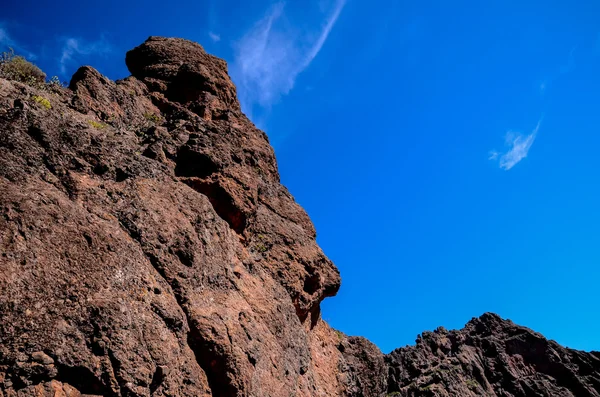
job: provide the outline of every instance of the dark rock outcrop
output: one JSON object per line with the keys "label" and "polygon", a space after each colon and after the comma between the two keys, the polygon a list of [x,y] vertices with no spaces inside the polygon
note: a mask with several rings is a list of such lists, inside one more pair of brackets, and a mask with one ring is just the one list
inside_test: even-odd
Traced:
{"label": "dark rock outcrop", "polygon": [[583,352],[565,348],[524,327],[518,326],[491,313],[487,313],[478,318],[474,318],[460,331],[450,331],[440,328],[433,332],[426,332],[419,336],[415,345],[395,350],[385,358],[389,368],[388,391],[391,395],[404,396],[578,396],[594,397],[600,396],[600,354]]}
{"label": "dark rock outcrop", "polygon": [[[206,53],[199,45],[186,40],[153,37],[127,54],[126,62],[133,76],[113,82],[90,67],[79,68],[67,88],[43,89],[0,78],[0,371],[0,396],[257,396],[312,396],[457,395],[598,395],[598,355],[567,350],[529,331],[489,315],[470,323],[464,331],[425,333],[415,347],[402,348],[385,357],[370,341],[337,333],[320,319],[319,303],[340,289],[340,273],[315,243],[315,230],[308,216],[280,183],[275,156],[266,136],[242,114],[225,62]],[[443,366],[450,366],[443,376],[432,373]]]}

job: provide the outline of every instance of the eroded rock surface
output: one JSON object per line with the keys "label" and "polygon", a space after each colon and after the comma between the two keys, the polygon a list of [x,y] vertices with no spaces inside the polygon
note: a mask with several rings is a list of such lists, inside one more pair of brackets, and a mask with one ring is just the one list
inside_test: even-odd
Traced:
{"label": "eroded rock surface", "polygon": [[[133,76],[113,83],[88,66],[77,70],[68,88],[41,92],[23,84],[0,80],[0,289],[0,389],[6,394],[80,393],[102,395],[164,395],[261,396],[318,395],[321,381],[339,389],[339,382],[315,377],[311,330],[319,324],[319,303],[339,290],[340,273],[316,245],[313,223],[280,183],[275,159],[265,133],[255,128],[241,112],[224,62],[205,53],[199,45],[180,39],[152,38],[126,55]],[[32,96],[45,97],[52,107],[41,106]]]}
{"label": "eroded rock surface", "polygon": [[[266,136],[242,114],[225,62],[206,53],[199,45],[186,40],[152,37],[125,56],[132,76],[114,83],[89,66],[78,69],[67,88],[40,89],[0,78],[0,396],[254,396],[258,397],[426,395],[554,395],[598,395],[598,355],[569,351],[521,328],[483,317],[459,332],[425,334],[416,347],[400,349],[386,356],[364,338],[348,337],[332,329],[320,319],[319,305],[324,298],[335,295],[340,286],[339,272],[315,242],[315,230],[308,216],[280,182],[275,158]],[[434,378],[432,372],[444,364],[451,367],[445,378]]]}
{"label": "eroded rock surface", "polygon": [[517,325],[494,314],[488,313],[472,320],[462,330],[450,331],[440,328],[432,332],[425,332],[418,337],[416,345],[395,350],[385,358],[389,367],[389,394],[400,396],[561,396],[569,397],[576,396],[594,397],[600,396],[600,352],[587,353],[565,348],[533,331]]}

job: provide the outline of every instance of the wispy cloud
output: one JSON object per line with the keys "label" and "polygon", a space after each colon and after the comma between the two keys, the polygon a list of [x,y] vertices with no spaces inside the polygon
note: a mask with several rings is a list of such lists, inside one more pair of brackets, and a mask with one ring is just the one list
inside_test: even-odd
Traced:
{"label": "wispy cloud", "polygon": [[217,4],[217,0],[209,0],[208,5],[208,28],[209,32],[208,35],[211,40],[216,43],[220,41],[221,39],[220,35],[214,32],[218,29],[218,19]]}
{"label": "wispy cloud", "polygon": [[503,154],[494,150],[490,151],[488,159],[494,161],[499,161],[499,167],[505,170],[509,170],[526,157],[537,136],[542,121],[541,118],[532,132],[527,135],[518,132],[508,131],[505,137],[505,144],[508,149]]}
{"label": "wispy cloud", "polygon": [[10,37],[7,32],[4,28],[0,27],[0,45],[6,46],[4,45],[9,45],[11,40]]}
{"label": "wispy cloud", "polygon": [[500,155],[497,151],[493,150],[489,152],[488,160],[497,160],[499,155]]}
{"label": "wispy cloud", "polygon": [[213,42],[219,42],[221,39],[220,35],[215,33],[211,31],[208,34],[210,38]]}
{"label": "wispy cloud", "polygon": [[33,53],[26,49],[11,36],[8,31],[4,26],[0,24],[0,50],[4,51],[8,49],[8,48],[12,48],[19,55],[23,56],[29,60],[34,60],[38,57]]}
{"label": "wispy cloud", "polygon": [[332,13],[326,21],[326,23],[316,41],[307,55],[304,62],[301,66],[300,70],[298,73],[305,69],[314,59],[320,51],[328,37],[340,14],[345,4],[345,0],[338,0],[336,3]]}
{"label": "wispy cloud", "polygon": [[66,73],[69,66],[73,61],[78,61],[79,63],[83,63],[81,58],[91,55],[103,55],[109,53],[111,50],[111,46],[103,37],[99,40],[91,42],[76,38],[68,38],[64,39],[64,43],[61,51],[61,55],[59,59],[60,69],[63,75]]}
{"label": "wispy cloud", "polygon": [[321,3],[318,9],[309,9],[297,14],[303,17],[302,21],[295,20],[296,14],[286,14],[286,5],[282,2],[276,3],[268,11],[235,45],[235,56],[232,68],[232,74],[238,88],[244,110],[250,112],[253,105],[257,104],[267,108],[292,89],[298,75],[309,66],[321,50],[340,15],[345,4],[345,0],[329,0]]}

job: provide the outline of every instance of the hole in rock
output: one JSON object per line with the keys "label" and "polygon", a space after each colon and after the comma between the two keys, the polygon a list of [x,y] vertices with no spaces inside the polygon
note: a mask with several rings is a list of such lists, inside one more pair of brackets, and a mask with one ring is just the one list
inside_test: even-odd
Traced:
{"label": "hole in rock", "polygon": [[195,151],[186,146],[185,146],[177,153],[175,172],[175,176],[190,177],[195,177],[204,178],[209,176],[218,170],[217,164],[207,155],[203,153]]}

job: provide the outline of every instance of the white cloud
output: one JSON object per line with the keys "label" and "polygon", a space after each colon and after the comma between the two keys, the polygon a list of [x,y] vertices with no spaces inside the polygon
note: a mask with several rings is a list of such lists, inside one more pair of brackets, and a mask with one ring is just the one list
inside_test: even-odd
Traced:
{"label": "white cloud", "polygon": [[221,39],[220,35],[217,34],[211,31],[208,34],[210,38],[213,42],[219,42]]}
{"label": "white cloud", "polygon": [[320,51],[337,20],[345,4],[345,0],[338,0],[335,5],[335,7],[331,15],[328,19],[320,35],[308,54],[303,65],[302,66],[300,71],[304,70],[310,64]]}
{"label": "white cloud", "polygon": [[523,133],[509,131],[505,137],[505,144],[508,148],[507,152],[501,153],[493,150],[490,153],[489,159],[494,161],[499,159],[499,167],[505,170],[509,170],[522,160],[527,157],[529,151],[536,138],[542,121],[540,120],[533,131],[527,135],[521,134]]}
{"label": "white cloud", "polygon": [[105,54],[111,51],[110,45],[102,38],[97,41],[87,42],[83,40],[75,38],[65,38],[64,43],[59,61],[61,71],[64,75],[67,71],[67,68],[72,61],[77,60],[80,56],[97,55]]}
{"label": "white cloud", "polygon": [[343,8],[346,0],[329,0],[320,3],[317,9],[308,8],[298,15],[303,15],[304,21],[294,21],[295,15],[285,14],[285,4],[281,2],[275,4],[235,45],[235,56],[231,74],[237,84],[243,109],[249,113],[254,103],[267,108],[293,88],[297,76],[310,65],[323,47]]}
{"label": "white cloud", "polygon": [[10,36],[7,29],[1,26],[0,27],[0,50],[3,51],[7,50],[8,48],[12,48],[18,56],[19,55],[23,56],[27,59],[31,61],[37,59],[37,56],[24,48]]}
{"label": "white cloud", "polygon": [[[6,28],[0,25],[0,46],[3,47],[10,47],[16,50],[21,47],[16,42],[11,36]],[[4,48],[1,49],[4,50]]]}

